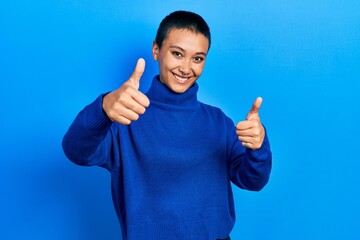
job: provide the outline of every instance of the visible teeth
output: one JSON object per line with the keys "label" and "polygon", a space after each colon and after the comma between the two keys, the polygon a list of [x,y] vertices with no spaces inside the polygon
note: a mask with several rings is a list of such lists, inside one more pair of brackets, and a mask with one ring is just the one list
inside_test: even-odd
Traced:
{"label": "visible teeth", "polygon": [[189,78],[183,78],[177,75],[174,75],[177,80],[182,83],[186,82],[188,79]]}

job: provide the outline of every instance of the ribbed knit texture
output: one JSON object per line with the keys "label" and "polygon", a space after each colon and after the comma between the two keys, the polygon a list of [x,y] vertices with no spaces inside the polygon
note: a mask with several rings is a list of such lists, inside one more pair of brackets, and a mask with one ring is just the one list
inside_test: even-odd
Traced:
{"label": "ribbed knit texture", "polygon": [[69,159],[80,165],[99,165],[111,171],[113,202],[118,215],[124,239],[135,240],[169,239],[180,240],[202,239],[209,240],[228,237],[232,229],[235,221],[233,198],[230,181],[242,188],[250,190],[260,190],[268,182],[271,166],[271,155],[269,143],[266,135],[262,148],[255,151],[244,148],[237,138],[233,122],[219,109],[202,103],[197,100],[198,85],[196,83],[182,95],[171,91],[155,77],[147,94],[150,100],[150,105],[139,119],[127,126],[111,122],[102,111],[102,95],[80,112],[64,137],[63,148]]}

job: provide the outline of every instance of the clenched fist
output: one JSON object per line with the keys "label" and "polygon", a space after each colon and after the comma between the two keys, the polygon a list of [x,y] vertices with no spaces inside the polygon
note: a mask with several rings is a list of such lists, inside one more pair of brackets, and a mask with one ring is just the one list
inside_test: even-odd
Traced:
{"label": "clenched fist", "polygon": [[139,117],[140,114],[144,114],[145,110],[149,106],[150,102],[147,96],[139,91],[139,82],[144,71],[145,67],[145,60],[141,58],[137,60],[137,64],[134,71],[128,80],[121,85],[117,90],[111,92],[104,97],[102,105],[104,111],[109,118],[113,121],[115,121],[125,125],[129,125],[132,121],[136,121]]}
{"label": "clenched fist", "polygon": [[265,130],[263,126],[260,121],[259,112],[260,107],[262,103],[262,98],[258,97],[253,104],[253,105],[247,116],[245,121],[241,121],[237,123],[236,128],[236,135],[237,133],[239,139],[242,143],[244,147],[249,148],[254,150],[259,149],[262,145],[265,135]]}

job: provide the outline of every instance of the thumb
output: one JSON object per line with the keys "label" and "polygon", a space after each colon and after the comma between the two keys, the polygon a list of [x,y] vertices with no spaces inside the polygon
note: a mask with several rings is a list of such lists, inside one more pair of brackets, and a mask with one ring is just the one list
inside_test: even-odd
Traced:
{"label": "thumb", "polygon": [[133,83],[138,90],[139,86],[139,82],[145,69],[145,60],[143,58],[139,58],[136,65],[135,69],[131,76],[130,75],[129,81]]}
{"label": "thumb", "polygon": [[251,109],[248,113],[246,119],[247,120],[251,120],[254,115],[257,114],[258,114],[260,108],[262,103],[262,99],[261,97],[257,97],[253,104]]}

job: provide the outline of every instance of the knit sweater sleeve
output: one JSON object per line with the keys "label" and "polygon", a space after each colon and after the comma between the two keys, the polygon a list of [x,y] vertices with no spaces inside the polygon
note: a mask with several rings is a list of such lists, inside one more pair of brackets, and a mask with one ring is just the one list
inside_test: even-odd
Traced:
{"label": "knit sweater sleeve", "polygon": [[70,160],[79,165],[89,166],[96,165],[102,166],[109,169],[110,167],[110,154],[109,148],[112,144],[112,130],[111,130],[113,123],[102,110],[102,101],[103,95],[101,95],[92,103],[87,106],[78,114],[66,133],[62,142],[62,146],[65,154]]}
{"label": "knit sweater sleeve", "polygon": [[272,155],[268,138],[266,130],[265,131],[265,137],[262,145],[260,149],[255,150],[244,148],[242,144],[238,139],[235,127],[232,121],[230,122],[232,123],[228,134],[228,139],[229,147],[228,151],[229,169],[229,176],[231,181],[236,185],[241,188],[254,191],[260,191],[268,182],[271,170],[272,162]]}

